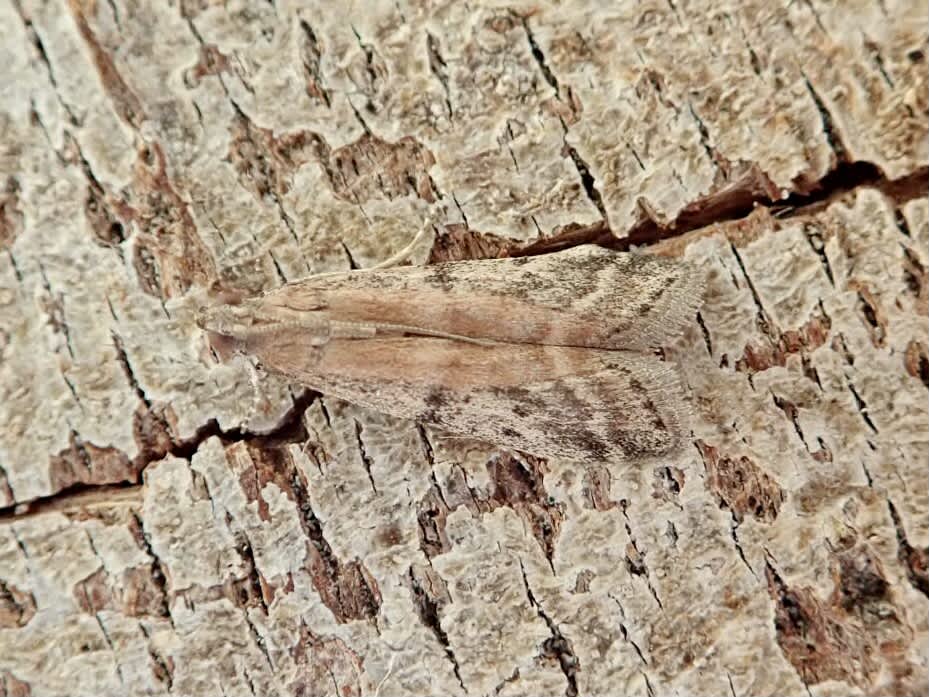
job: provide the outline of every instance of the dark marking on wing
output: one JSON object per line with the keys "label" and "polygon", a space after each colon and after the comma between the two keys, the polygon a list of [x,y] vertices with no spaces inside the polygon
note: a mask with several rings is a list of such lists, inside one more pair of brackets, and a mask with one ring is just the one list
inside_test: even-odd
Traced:
{"label": "dark marking on wing", "polygon": [[632,391],[641,397],[642,402],[642,406],[652,418],[651,422],[654,427],[662,432],[667,430],[667,426],[659,413],[657,407],[651,399],[648,390],[636,378],[630,378],[629,385]]}
{"label": "dark marking on wing", "polygon": [[664,284],[656,287],[651,293],[649,298],[639,307],[638,314],[640,316],[645,316],[652,312],[657,302],[667,290],[670,286],[670,284]]}

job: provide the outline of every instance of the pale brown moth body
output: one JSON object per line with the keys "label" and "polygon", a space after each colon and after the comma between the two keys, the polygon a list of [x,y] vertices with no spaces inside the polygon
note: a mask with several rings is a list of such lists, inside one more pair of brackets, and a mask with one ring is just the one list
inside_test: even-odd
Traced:
{"label": "pale brown moth body", "polygon": [[686,265],[648,256],[618,253],[594,246],[583,246],[544,256],[474,261],[329,274],[292,283],[241,303],[203,310],[198,321],[217,344],[225,342],[258,358],[262,364],[306,386],[368,408],[438,426],[449,431],[541,456],[587,461],[620,461],[668,452],[678,445],[687,426],[678,377],[673,367],[658,358],[654,350],[684,327],[702,303],[703,278]]}

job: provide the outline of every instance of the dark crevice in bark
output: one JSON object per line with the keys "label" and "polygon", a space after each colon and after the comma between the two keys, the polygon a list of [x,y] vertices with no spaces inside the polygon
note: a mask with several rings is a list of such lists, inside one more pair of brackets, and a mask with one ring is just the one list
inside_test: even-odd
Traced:
{"label": "dark crevice in bark", "polygon": [[117,358],[130,386],[139,399],[150,409],[152,405],[151,401],[141,387],[131,366],[121,338],[115,331],[111,331],[111,337],[113,341],[113,345],[117,353]]}
{"label": "dark crevice in bark", "polygon": [[453,112],[447,67],[446,63],[442,55],[438,39],[432,33],[427,33],[427,51],[429,59],[429,66],[430,70],[442,86],[445,94],[445,104],[448,116],[451,118]]}
{"label": "dark crevice in bark", "polygon": [[757,575],[751,565],[748,561],[738,537],[738,532],[739,522],[733,513],[730,529],[730,534],[737,552],[741,560],[753,577],[757,579]]}
{"label": "dark crevice in bark", "polygon": [[577,170],[586,194],[589,199],[596,207],[604,221],[608,220],[607,212],[603,201],[602,196],[596,187],[595,180],[587,164],[574,147],[568,144],[566,139],[564,145],[565,150],[570,157]]}
{"label": "dark crevice in bark", "polygon": [[431,468],[433,478],[435,477],[434,470],[436,462],[435,461],[435,453],[434,448],[422,424],[417,423],[416,426],[420,441],[423,447],[424,455]]}
{"label": "dark crevice in bark", "polygon": [[[607,220],[606,210],[601,193],[596,189],[595,179],[591,173],[589,166],[574,147],[567,143],[567,125],[562,120],[562,126],[565,132],[564,151],[569,155],[577,170],[586,194],[589,199],[598,210],[603,220]],[[543,52],[530,28],[527,18],[521,16],[520,21],[524,31],[533,57],[547,84],[555,91],[555,95],[558,100],[562,100],[561,87]]]}
{"label": "dark crevice in bark", "polygon": [[888,499],[888,507],[895,528],[898,546],[898,559],[907,571],[907,577],[910,584],[925,596],[929,598],[929,547],[922,549],[913,547],[908,540],[903,522],[894,504]]}
{"label": "dark crevice in bark", "polygon": [[551,636],[543,642],[541,656],[557,660],[567,682],[565,693],[566,697],[575,697],[579,694],[576,674],[581,668],[579,660],[574,652],[572,643],[564,637],[558,626],[545,611],[535,597],[528,582],[527,574],[521,560],[519,564],[525,590],[530,604],[549,629]]}
{"label": "dark crevice in bark", "polygon": [[853,384],[849,381],[848,388],[853,397],[856,404],[856,407],[863,421],[874,434],[878,433],[878,430],[868,413],[868,408],[866,403],[862,398]]}
{"label": "dark crevice in bark", "polygon": [[260,447],[272,447],[280,444],[302,442],[306,437],[306,431],[302,419],[304,412],[318,397],[317,393],[305,390],[294,399],[292,405],[282,418],[276,428],[266,433],[256,434],[240,427],[226,430],[221,429],[217,421],[212,419],[198,429],[191,438],[176,444],[168,452],[175,457],[190,460],[205,440],[214,437],[219,438],[225,446],[238,442],[246,441]]}
{"label": "dark crevice in bark", "polygon": [[173,441],[169,448],[146,453],[143,462],[132,462],[139,475],[133,480],[107,484],[79,483],[64,487],[52,494],[19,502],[0,508],[0,522],[13,518],[66,508],[70,500],[77,502],[95,492],[111,492],[122,489],[130,489],[142,484],[142,471],[152,462],[169,455],[190,461],[204,442],[213,437],[219,438],[224,446],[243,441],[266,448],[286,443],[306,441],[307,435],[302,419],[304,412],[319,396],[314,392],[307,390],[298,395],[275,429],[261,434],[256,434],[242,428],[223,430],[215,419],[210,420],[196,431],[192,437],[179,441]]}
{"label": "dark crevice in bark", "polygon": [[778,333],[774,328],[769,316],[764,307],[760,295],[755,287],[753,282],[745,267],[744,263],[735,244],[730,243],[730,249],[737,263],[750,292],[757,310],[756,314],[758,326],[760,330],[773,344],[777,344],[777,337]]}
{"label": "dark crevice in bark", "polygon": [[23,282],[24,278],[22,271],[18,262],[11,249],[6,249],[10,264],[17,282],[21,286]]}
{"label": "dark crevice in bark", "polygon": [[835,156],[840,163],[848,161],[848,151],[836,129],[833,117],[823,100],[805,73],[801,72],[808,91],[820,115],[823,129],[827,141]]}
{"label": "dark crevice in bark", "polygon": [[439,616],[440,607],[438,601],[431,597],[423,587],[412,568],[408,572],[408,579],[412,593],[414,606],[421,621],[433,634],[441,646],[452,665],[454,674],[462,690],[467,694],[467,690],[461,676],[459,664],[450,644],[447,632],[442,628]]}
{"label": "dark crevice in bark", "polygon": [[114,645],[109,632],[104,624],[99,612],[93,613],[93,615],[110,652],[113,656],[114,663],[118,679],[121,685],[125,686],[125,681],[122,669],[122,665],[118,659],[118,653]]}
{"label": "dark crevice in bark", "polygon": [[349,270],[356,270],[361,269],[357,261],[352,253],[350,249],[344,241],[339,241],[348,262]]}
{"label": "dark crevice in bark", "polygon": [[246,574],[245,583],[247,587],[247,594],[249,598],[257,599],[264,615],[267,616],[269,610],[265,587],[258,569],[251,541],[244,532],[236,531],[234,534],[236,542],[236,547],[246,567]]}
{"label": "dark crevice in bark", "polygon": [[[643,665],[650,665],[641,649],[635,641],[630,636],[624,622],[620,621],[619,626],[620,632],[623,640],[630,643]],[[626,618],[626,611],[620,600],[616,596],[611,593],[607,593],[608,597],[616,604],[623,620]]]}
{"label": "dark crevice in bark", "polygon": [[[47,300],[43,302],[43,309],[54,331],[60,332],[65,341],[65,346],[71,359],[74,360],[75,355],[70,329],[65,314],[64,302],[65,294],[60,292],[56,294],[52,288],[43,264],[39,260],[37,264],[42,286],[47,296]],[[76,400],[78,395],[74,394]],[[62,373],[66,380],[66,375]]]}
{"label": "dark crevice in bark", "polygon": [[555,91],[556,95],[560,97],[560,88],[558,80],[554,73],[548,65],[544,54],[537,42],[529,26],[527,18],[523,17],[521,21],[532,55],[538,66],[545,80]]}
{"label": "dark crevice in bark", "polygon": [[374,463],[367,451],[363,438],[364,427],[358,419],[354,419],[354,431],[359,454],[364,468],[374,494],[378,494],[377,487],[373,475],[372,470]]}
{"label": "dark crevice in bark", "polygon": [[795,432],[808,453],[809,451],[809,446],[805,438],[805,435],[799,421],[799,411],[796,405],[792,402],[778,395],[772,391],[772,395],[773,401],[776,407],[783,412],[792,423]]}
{"label": "dark crevice in bark", "polygon": [[808,216],[861,188],[874,188],[881,192],[897,207],[924,196],[929,184],[929,167],[922,167],[899,179],[888,179],[877,166],[868,162],[858,161],[840,164],[814,185],[796,191],[784,199],[775,199],[751,186],[733,189],[691,204],[671,223],[663,225],[646,218],[626,231],[612,231],[605,220],[589,225],[568,225],[549,238],[526,244],[514,244],[508,251],[511,256],[526,256],[553,252],[582,244],[596,244],[620,251],[625,251],[635,246],[652,244],[666,238],[677,237],[712,224],[736,221],[747,218],[759,205],[783,211],[776,216],[782,221]]}
{"label": "dark crevice in bark", "polygon": [[698,312],[696,316],[697,322],[701,329],[704,342],[707,350],[708,356],[712,358],[713,354],[713,346],[709,330],[700,312]]}
{"label": "dark crevice in bark", "polygon": [[738,697],[736,692],[734,686],[731,675],[727,670],[727,676],[728,684],[732,697]]}
{"label": "dark crevice in bark", "polygon": [[170,611],[170,604],[168,600],[168,580],[163,563],[152,547],[149,535],[145,532],[142,519],[136,511],[131,511],[136,541],[152,561],[152,579],[159,591],[161,600],[160,615],[167,618],[173,627],[174,623]]}
{"label": "dark crevice in bark", "polygon": [[302,18],[299,23],[304,36],[301,48],[304,76],[306,83],[306,91],[309,97],[321,100],[327,108],[331,107],[331,98],[328,91],[323,84],[321,66],[322,50],[316,35],[311,26]]}
{"label": "dark crevice in bark", "polygon": [[804,229],[808,243],[813,251],[818,257],[831,286],[835,287],[834,275],[826,253],[825,252],[825,247],[822,235],[819,229],[811,225],[807,225]]}
{"label": "dark crevice in bark", "polygon": [[248,627],[249,633],[254,643],[263,656],[270,672],[274,674],[275,670],[275,666],[273,662],[266,642],[251,618],[246,607],[243,611],[242,614]]}
{"label": "dark crevice in bark", "polygon": [[708,159],[719,169],[725,171],[728,167],[728,165],[712,145],[709,130],[705,123],[694,108],[692,103],[688,101],[688,109],[697,126],[700,137],[701,144]]}
{"label": "dark crevice in bark", "polygon": [[646,673],[642,672],[641,674],[645,682],[646,686],[646,692],[649,697],[655,697],[655,692],[653,687]]}
{"label": "dark crevice in bark", "polygon": [[638,657],[643,664],[647,665],[648,662],[637,643],[629,637],[628,631],[624,624],[620,623],[619,627],[623,639],[629,643],[633,648]]}
{"label": "dark crevice in bark", "polygon": [[344,562],[340,560],[324,535],[322,522],[313,510],[307,484],[299,470],[295,468],[292,473],[290,484],[303,532],[307,540],[307,557],[304,563],[306,571],[309,575],[324,604],[328,607],[337,621],[341,623],[357,620],[370,620],[377,616],[381,603],[380,593],[375,583],[358,560]]}
{"label": "dark crevice in bark", "polygon": [[[625,520],[625,529],[630,542],[625,559],[627,571],[634,576],[639,576],[643,578],[648,589],[659,609],[663,611],[663,604],[651,580],[648,567],[645,560],[646,552],[639,549],[638,544],[631,527],[631,520],[627,512],[629,504],[627,499],[622,499],[619,503],[622,514]],[[631,556],[629,552],[630,546],[632,551]]]}
{"label": "dark crevice in bark", "polygon": [[152,672],[157,681],[163,684],[169,693],[172,691],[174,675],[173,659],[167,659],[156,650],[151,642],[151,632],[143,621],[138,624],[141,633],[146,639],[149,657],[152,663]]}
{"label": "dark crevice in bark", "polygon": [[35,49],[39,59],[46,69],[48,79],[59,104],[67,114],[71,125],[77,126],[81,125],[81,121],[75,116],[70,107],[63,99],[60,93],[56,77],[44,45],[35,28],[31,19],[25,14],[20,2],[18,0],[14,0],[13,5],[20,17],[26,30],[27,36]]}
{"label": "dark crevice in bark", "polygon": [[252,697],[258,697],[255,688],[254,681],[246,667],[243,667],[243,677],[247,686]]}

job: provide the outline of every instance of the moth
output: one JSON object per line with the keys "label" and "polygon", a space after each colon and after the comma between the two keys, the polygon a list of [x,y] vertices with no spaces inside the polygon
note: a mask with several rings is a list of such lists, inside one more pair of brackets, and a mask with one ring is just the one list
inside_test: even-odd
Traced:
{"label": "moth", "polygon": [[217,347],[249,353],[264,365],[296,382],[354,404],[538,456],[590,462],[621,461],[664,454],[678,447],[688,425],[682,390],[675,367],[660,359],[658,348],[691,321],[702,301],[704,278],[688,265],[652,256],[615,252],[589,244],[542,256],[469,261],[333,273],[293,282],[243,302],[201,309],[197,320]]}

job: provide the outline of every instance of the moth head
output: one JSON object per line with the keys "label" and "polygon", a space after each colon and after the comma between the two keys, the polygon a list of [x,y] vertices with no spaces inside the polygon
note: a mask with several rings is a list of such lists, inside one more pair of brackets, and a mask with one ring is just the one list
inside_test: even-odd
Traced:
{"label": "moth head", "polygon": [[235,338],[243,337],[253,325],[253,316],[248,307],[231,305],[222,305],[211,307],[201,307],[197,313],[195,321],[198,326],[205,331],[223,336]]}
{"label": "moth head", "polygon": [[230,305],[225,304],[202,307],[198,310],[195,319],[196,324],[206,333],[210,348],[222,362],[227,362],[233,359],[238,354],[246,353],[247,343],[249,332],[254,325],[254,316],[247,304],[237,305]]}

